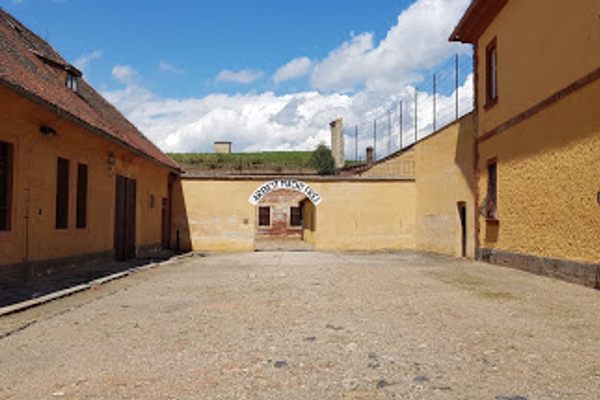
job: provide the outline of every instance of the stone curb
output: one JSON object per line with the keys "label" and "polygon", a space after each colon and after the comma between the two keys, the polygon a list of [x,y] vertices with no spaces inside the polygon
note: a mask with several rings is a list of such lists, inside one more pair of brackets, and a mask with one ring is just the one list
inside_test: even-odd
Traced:
{"label": "stone curb", "polygon": [[12,314],[20,312],[66,297],[88,290],[98,287],[110,282],[129,276],[133,274],[150,270],[162,265],[172,264],[174,262],[191,256],[195,253],[186,253],[172,258],[163,262],[150,264],[138,267],[134,267],[126,271],[120,272],[90,281],[89,283],[79,285],[48,294],[40,297],[24,301],[0,308],[0,318]]}

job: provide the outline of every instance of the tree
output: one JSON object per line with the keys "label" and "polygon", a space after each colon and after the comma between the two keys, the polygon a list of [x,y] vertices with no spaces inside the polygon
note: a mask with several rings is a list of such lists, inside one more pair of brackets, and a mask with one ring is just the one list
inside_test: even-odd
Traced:
{"label": "tree", "polygon": [[320,144],[315,151],[311,154],[311,161],[313,166],[317,171],[319,175],[332,175],[336,173],[335,162],[330,149],[324,144]]}

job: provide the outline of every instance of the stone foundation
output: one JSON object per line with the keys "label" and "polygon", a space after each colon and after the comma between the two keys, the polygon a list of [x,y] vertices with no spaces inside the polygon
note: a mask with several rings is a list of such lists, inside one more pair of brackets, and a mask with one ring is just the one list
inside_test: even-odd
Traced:
{"label": "stone foundation", "polygon": [[566,260],[541,257],[492,249],[483,248],[478,251],[478,259],[497,265],[505,266],[518,269],[539,275],[560,279],[569,282],[593,288],[600,290],[600,264],[596,264],[584,263]]}

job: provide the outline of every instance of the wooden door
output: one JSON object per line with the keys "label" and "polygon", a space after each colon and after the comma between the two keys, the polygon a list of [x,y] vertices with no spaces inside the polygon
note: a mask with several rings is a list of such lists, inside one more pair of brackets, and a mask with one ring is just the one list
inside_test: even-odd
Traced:
{"label": "wooden door", "polygon": [[125,238],[125,253],[128,260],[136,257],[136,246],[135,248],[136,236],[136,180],[132,179],[127,179],[126,211],[125,219],[126,223]]}
{"label": "wooden door", "polygon": [[135,239],[136,223],[136,180],[117,175],[116,178],[115,219],[114,242],[115,257],[117,261],[122,261],[134,258],[136,257]]}
{"label": "wooden door", "polygon": [[163,249],[168,249],[170,246],[170,225],[168,212],[169,208],[169,203],[167,198],[163,198],[161,202],[161,241]]}

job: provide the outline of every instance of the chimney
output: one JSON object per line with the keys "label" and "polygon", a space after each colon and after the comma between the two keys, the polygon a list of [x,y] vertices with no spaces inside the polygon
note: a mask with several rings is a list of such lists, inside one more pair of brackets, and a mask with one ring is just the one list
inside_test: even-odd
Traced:
{"label": "chimney", "polygon": [[343,125],[343,119],[338,119],[330,123],[331,137],[331,149],[333,157],[335,161],[335,166],[339,169],[344,167],[345,163],[345,159]]}
{"label": "chimney", "polygon": [[215,153],[220,154],[230,154],[232,150],[232,142],[228,141],[215,141],[214,143],[214,147]]}
{"label": "chimney", "polygon": [[366,148],[366,163],[369,167],[370,166],[373,164],[374,160],[374,148],[371,146],[370,146]]}

